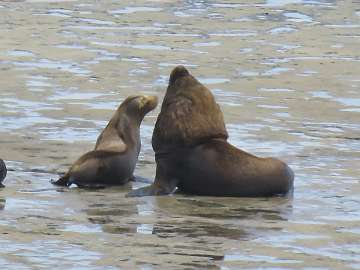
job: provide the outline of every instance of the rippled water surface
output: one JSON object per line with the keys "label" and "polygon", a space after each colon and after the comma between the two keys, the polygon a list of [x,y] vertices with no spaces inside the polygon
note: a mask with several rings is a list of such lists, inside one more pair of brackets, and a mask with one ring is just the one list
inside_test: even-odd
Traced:
{"label": "rippled water surface", "polygon": [[[225,1],[62,1],[0,1],[0,155],[7,163],[9,170],[5,189],[0,191],[0,269],[287,269],[360,269],[360,52],[360,7],[358,1],[311,0]],[[223,111],[232,144],[260,156],[276,156],[289,163],[296,173],[294,198],[222,198],[182,196],[178,195],[154,198],[124,198],[127,191],[145,184],[139,183],[119,188],[92,190],[54,188],[48,181],[64,171],[78,156],[92,148],[98,135],[120,102],[127,96],[134,93],[153,94],[163,97],[170,69],[179,64],[187,66],[191,72],[212,90]],[[152,179],[155,172],[154,155],[150,144],[152,131],[159,108],[145,118],[141,130],[143,143],[136,174]]]}

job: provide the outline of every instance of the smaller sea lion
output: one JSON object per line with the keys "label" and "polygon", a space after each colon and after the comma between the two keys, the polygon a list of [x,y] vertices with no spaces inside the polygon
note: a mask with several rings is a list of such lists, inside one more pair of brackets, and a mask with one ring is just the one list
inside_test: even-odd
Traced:
{"label": "smaller sea lion", "polygon": [[1,158],[0,160],[0,188],[5,187],[2,183],[2,182],[5,178],[7,174],[7,169],[5,163]]}
{"label": "smaller sea lion", "polygon": [[118,108],[106,127],[99,136],[94,150],[86,153],[76,161],[65,175],[56,181],[51,181],[54,185],[67,186],[74,184],[80,187],[95,187],[111,185],[121,185],[133,179],[133,174],[140,150],[141,145],[140,134],[140,125],[145,115],[157,106],[157,96],[131,96],[126,99]]}

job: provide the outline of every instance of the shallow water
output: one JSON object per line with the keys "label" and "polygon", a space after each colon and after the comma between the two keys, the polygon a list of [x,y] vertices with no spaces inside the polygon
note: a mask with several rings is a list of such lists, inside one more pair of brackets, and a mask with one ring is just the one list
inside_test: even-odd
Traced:
{"label": "shallow water", "polygon": [[[0,6],[0,71],[0,135],[1,157],[6,160],[9,170],[5,189],[0,191],[0,269],[282,269],[360,269],[360,198],[359,194],[360,154],[360,61],[359,48],[360,10],[357,1],[295,0],[244,1],[238,3],[228,1],[33,1],[1,1]],[[183,196],[178,195],[155,198],[124,198],[127,191],[145,184],[140,183],[114,189],[88,190],[54,188],[48,181],[65,170],[79,155],[93,148],[97,136],[121,101],[130,94],[139,93],[163,96],[171,69],[181,63],[212,90],[223,110],[232,144],[259,156],[276,156],[289,163],[296,173],[295,190],[292,198],[222,198]],[[155,171],[154,155],[151,146],[151,133],[159,108],[145,118],[141,130],[143,143],[136,174],[153,179]]]}

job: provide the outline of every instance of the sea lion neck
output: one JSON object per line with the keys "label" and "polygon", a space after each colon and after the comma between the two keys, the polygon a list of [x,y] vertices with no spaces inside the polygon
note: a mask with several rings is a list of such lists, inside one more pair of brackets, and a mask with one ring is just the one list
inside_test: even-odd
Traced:
{"label": "sea lion neck", "polygon": [[160,113],[155,124],[152,139],[152,145],[155,152],[159,150],[163,149],[164,145],[170,145],[187,147],[212,138],[222,138],[227,139],[228,135],[225,125],[222,112],[210,90],[203,85],[185,69],[179,67],[174,69],[170,77],[170,81],[175,80],[173,84],[169,84],[162,104]]}
{"label": "sea lion neck", "polygon": [[140,140],[140,126],[141,120],[140,120],[133,116],[129,116],[126,112],[126,109],[122,107],[119,107],[109,122],[107,126],[103,132],[114,134],[111,136],[116,136],[122,140],[127,147],[127,149],[132,149],[135,147],[140,148],[141,145]]}
{"label": "sea lion neck", "polygon": [[140,149],[140,143],[141,145],[140,136],[140,126],[141,120],[137,119],[131,119],[135,117],[133,117],[126,115],[120,115],[122,116],[117,119],[118,120],[116,124],[116,129],[120,138],[123,140],[126,145],[130,148],[136,147]]}

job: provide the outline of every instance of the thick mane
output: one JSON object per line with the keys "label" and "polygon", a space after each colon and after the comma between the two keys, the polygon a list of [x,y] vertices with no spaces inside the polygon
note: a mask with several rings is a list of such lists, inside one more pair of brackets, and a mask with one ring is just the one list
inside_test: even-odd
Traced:
{"label": "thick mane", "polygon": [[188,72],[184,67],[178,67],[173,70],[170,77],[169,84],[162,106],[161,111],[156,122],[152,140],[153,148],[156,152],[163,146],[189,146],[194,145],[206,140],[214,138],[222,138],[227,139],[228,135],[226,130],[222,113],[211,92],[191,75]]}

